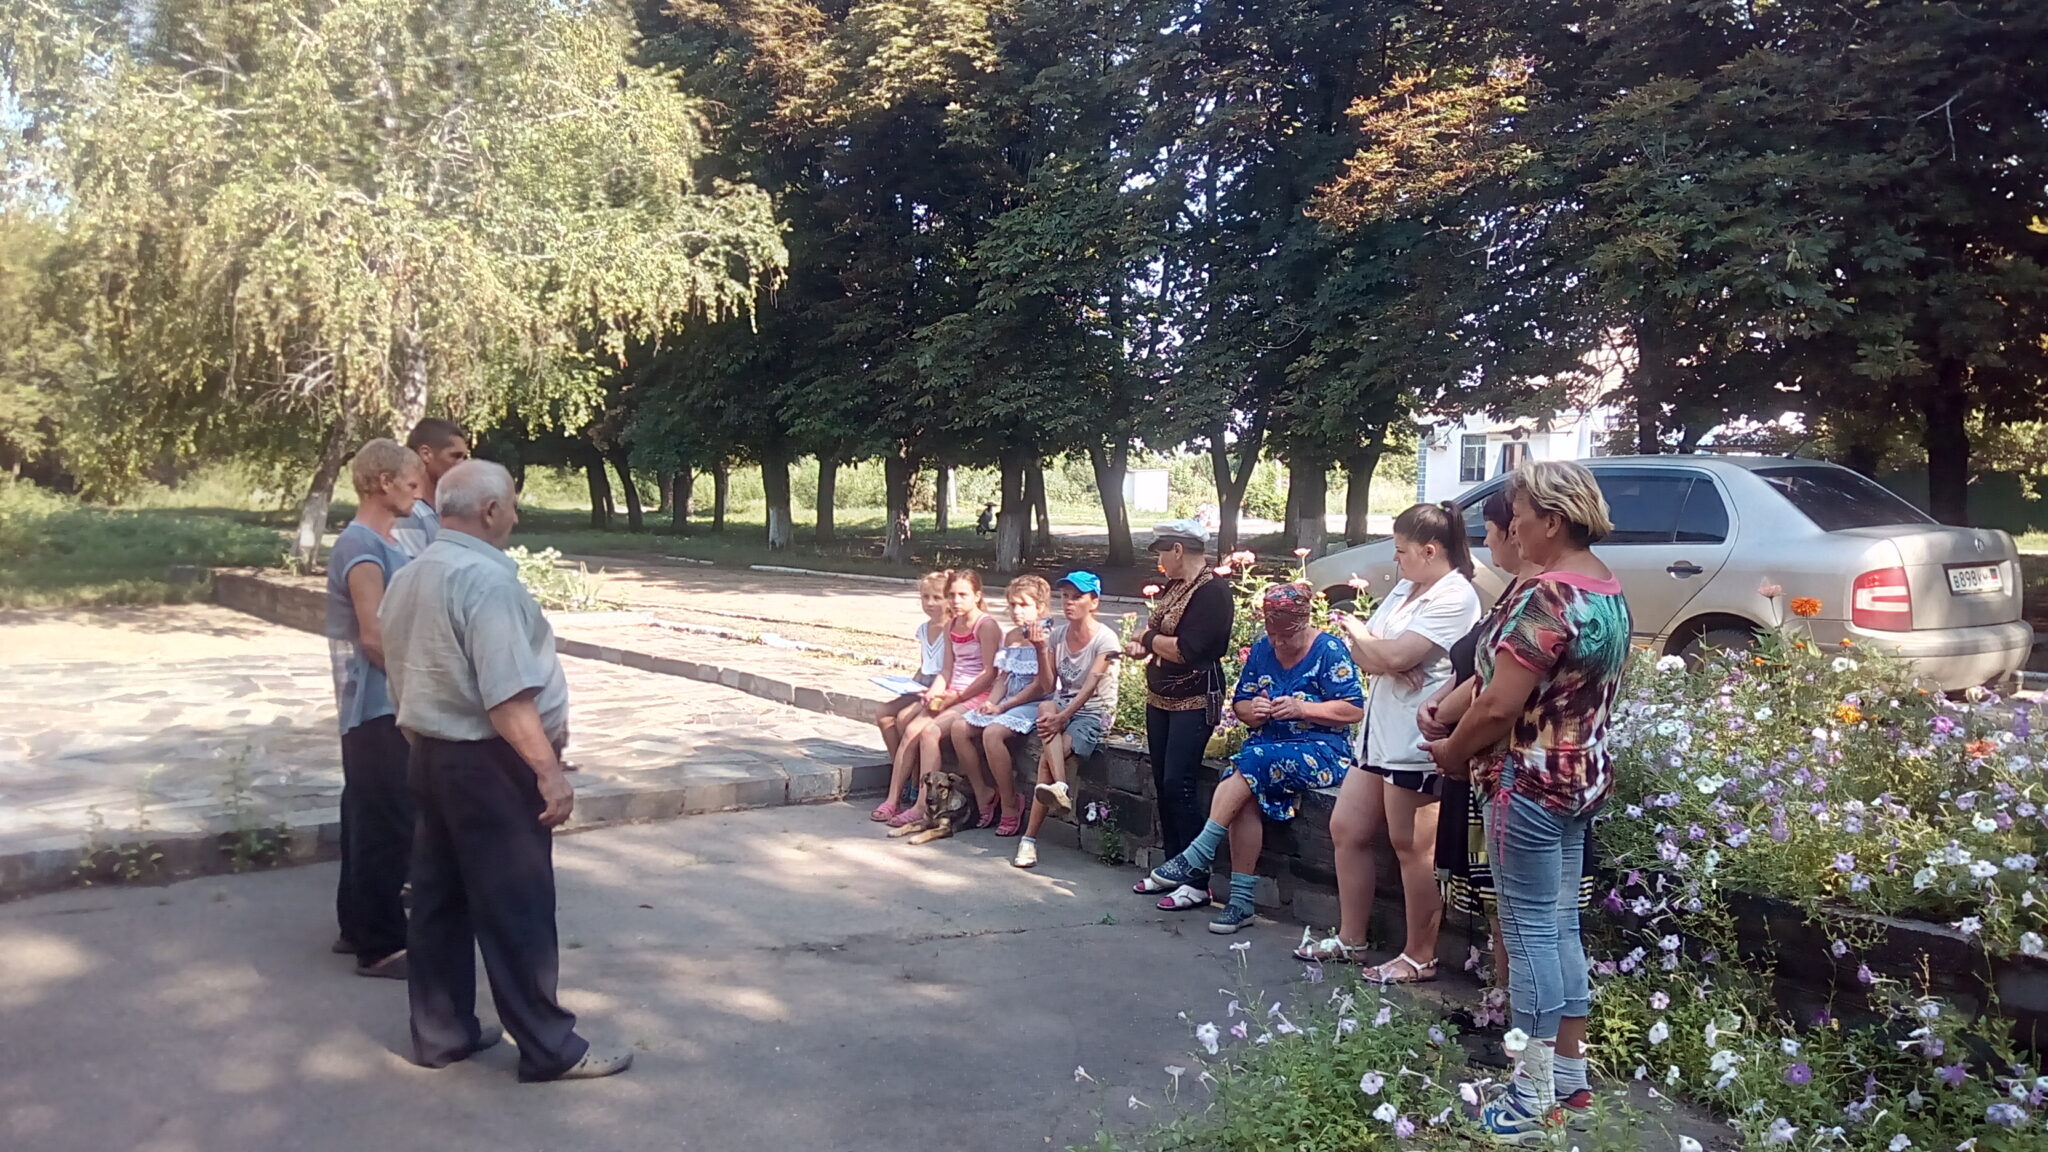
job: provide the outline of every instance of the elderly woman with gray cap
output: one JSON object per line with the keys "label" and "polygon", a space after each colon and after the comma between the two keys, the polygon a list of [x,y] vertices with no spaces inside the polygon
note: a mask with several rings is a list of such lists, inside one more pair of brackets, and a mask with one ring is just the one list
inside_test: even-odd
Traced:
{"label": "elderly woman with gray cap", "polygon": [[[1167,580],[1143,632],[1131,641],[1127,655],[1146,660],[1146,724],[1163,851],[1170,857],[1184,852],[1205,824],[1197,792],[1198,776],[1207,742],[1219,720],[1225,687],[1221,659],[1230,644],[1234,605],[1229,583],[1216,578],[1207,558],[1208,531],[1194,520],[1179,520],[1158,526],[1150,548]],[[1197,873],[1172,886],[1149,875],[1132,889],[1139,894],[1167,894],[1161,905],[1186,909],[1210,903],[1209,876]]]}

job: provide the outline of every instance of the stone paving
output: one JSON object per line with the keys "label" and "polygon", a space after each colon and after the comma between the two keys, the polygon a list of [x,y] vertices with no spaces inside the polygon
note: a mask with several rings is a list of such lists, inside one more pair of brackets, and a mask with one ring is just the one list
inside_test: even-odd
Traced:
{"label": "stone paving", "polygon": [[[41,659],[0,665],[0,858],[77,851],[97,821],[118,841],[120,831],[146,826],[153,837],[218,833],[234,826],[239,805],[245,826],[285,826],[315,835],[335,824],[340,775],[328,662],[321,641],[243,617],[245,655],[127,661],[53,659],[47,644],[25,653]],[[724,686],[570,657],[565,659],[572,699],[570,758],[580,765],[578,824],[830,798],[868,783],[855,772],[884,763],[878,735],[869,724],[804,711]]]}

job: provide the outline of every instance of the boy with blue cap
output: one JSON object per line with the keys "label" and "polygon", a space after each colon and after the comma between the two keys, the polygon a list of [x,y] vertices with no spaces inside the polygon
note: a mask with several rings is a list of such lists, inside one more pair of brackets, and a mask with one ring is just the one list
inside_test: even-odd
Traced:
{"label": "boy with blue cap", "polygon": [[1101,579],[1089,571],[1074,571],[1057,581],[1062,598],[1063,621],[1052,629],[1048,645],[1056,664],[1057,688],[1054,697],[1040,705],[1037,731],[1042,743],[1038,777],[1029,822],[1012,863],[1022,869],[1037,864],[1036,837],[1048,813],[1065,814],[1073,809],[1067,777],[1069,756],[1080,759],[1092,755],[1114,720],[1118,694],[1117,659],[1122,655],[1120,639],[1096,618],[1101,596]]}

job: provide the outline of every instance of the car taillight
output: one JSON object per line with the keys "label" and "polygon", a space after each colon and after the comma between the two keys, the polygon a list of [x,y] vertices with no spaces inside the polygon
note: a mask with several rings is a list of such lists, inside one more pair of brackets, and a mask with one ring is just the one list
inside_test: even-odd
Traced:
{"label": "car taillight", "polygon": [[1890,631],[1906,631],[1912,629],[1912,609],[1910,591],[1905,570],[1897,567],[1869,571],[1857,577],[1853,585],[1852,602],[1852,622],[1856,627]]}

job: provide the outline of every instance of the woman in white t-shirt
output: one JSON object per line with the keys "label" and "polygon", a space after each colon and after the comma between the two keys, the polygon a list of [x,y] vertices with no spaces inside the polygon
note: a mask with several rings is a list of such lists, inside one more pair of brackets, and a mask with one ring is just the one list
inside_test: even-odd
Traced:
{"label": "woman in white t-shirt", "polygon": [[1435,874],[1437,775],[1428,753],[1421,750],[1416,710],[1451,678],[1449,648],[1470,630],[1481,614],[1480,598],[1471,582],[1472,561],[1461,518],[1450,505],[1417,504],[1394,521],[1395,559],[1401,578],[1365,622],[1348,615],[1336,617],[1360,670],[1372,678],[1358,750],[1358,767],[1342,785],[1330,819],[1342,921],[1331,938],[1304,944],[1296,955],[1310,961],[1354,960],[1364,947],[1375,890],[1374,847],[1381,835],[1389,837],[1401,869],[1408,941],[1395,958],[1380,966],[1374,977],[1384,983],[1425,982],[1437,977],[1436,941],[1443,905]]}

